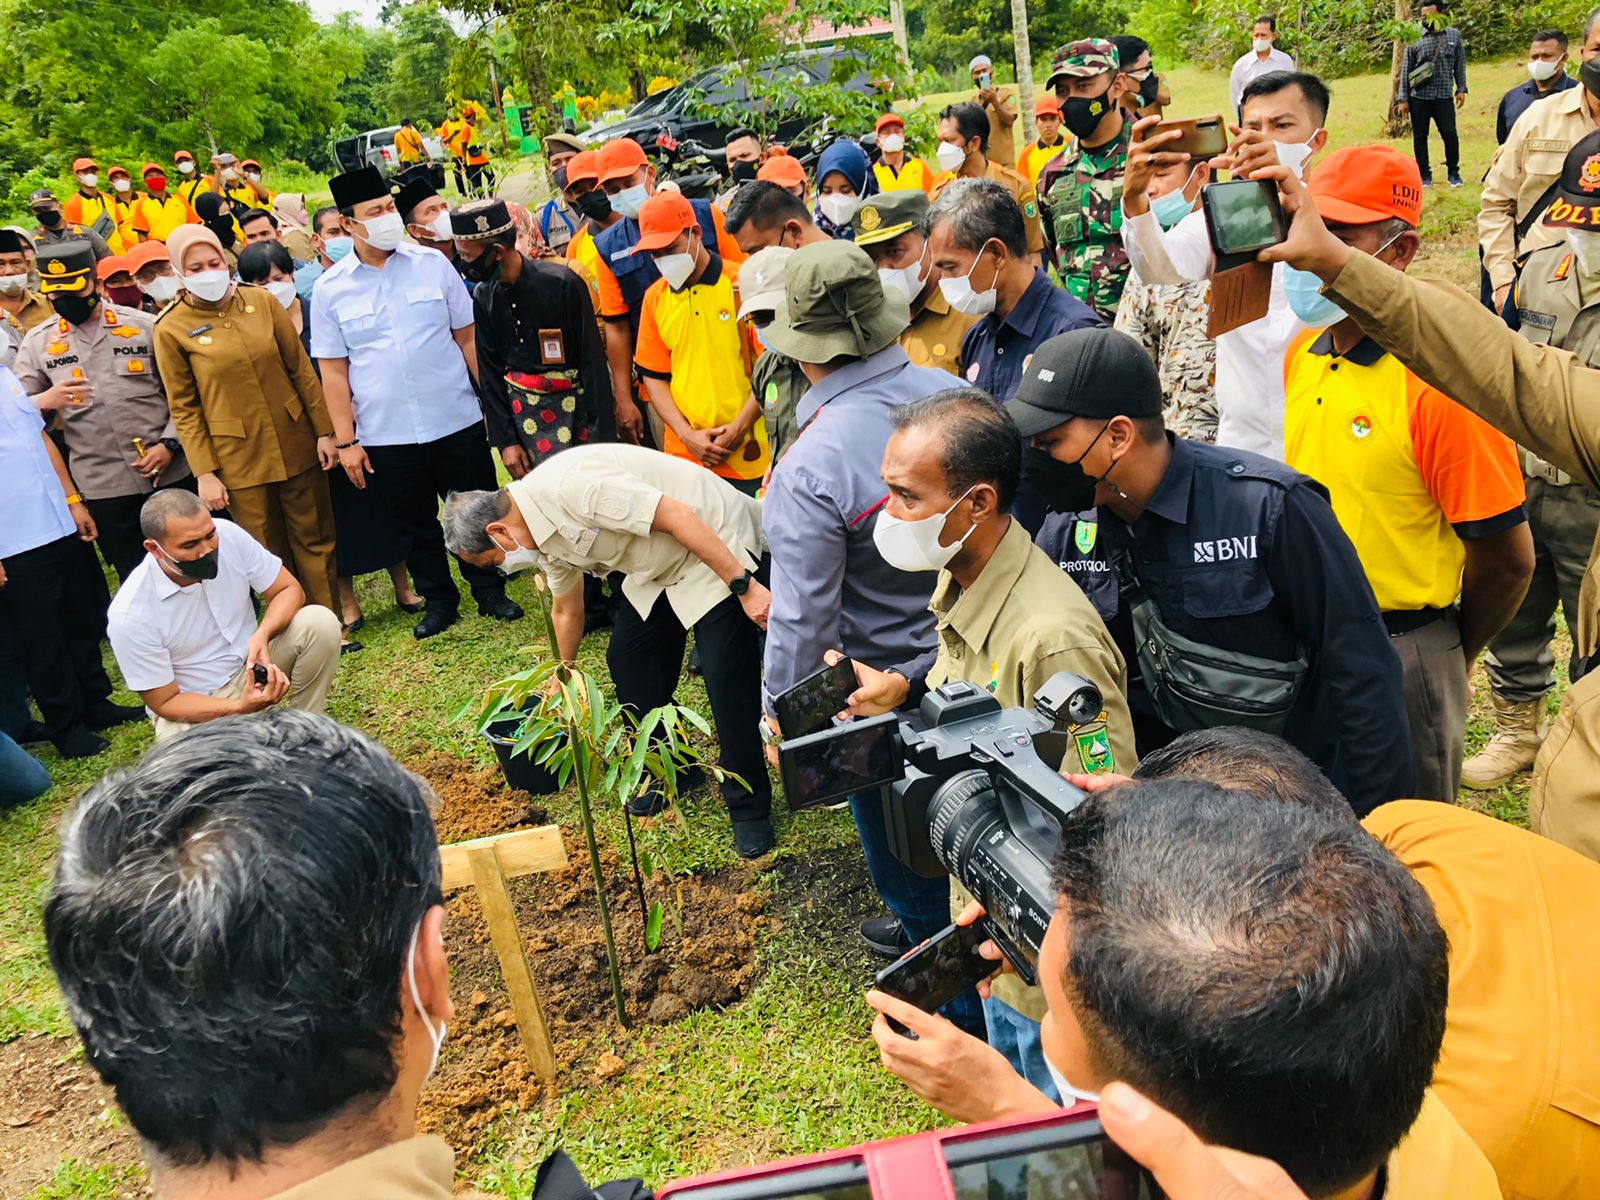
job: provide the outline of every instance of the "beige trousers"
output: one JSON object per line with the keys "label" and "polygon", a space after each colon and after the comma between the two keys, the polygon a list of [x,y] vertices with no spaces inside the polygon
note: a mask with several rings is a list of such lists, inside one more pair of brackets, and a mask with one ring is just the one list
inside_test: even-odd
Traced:
{"label": "beige trousers", "polygon": [[[281,702],[282,706],[320,714],[325,711],[327,696],[340,661],[341,621],[331,610],[319,605],[306,605],[297,612],[285,630],[269,642],[270,659],[291,679],[289,691]],[[241,668],[227,683],[211,694],[216,697],[234,699],[244,695],[252,674],[250,666]],[[188,731],[193,725],[151,715],[157,741]]]}

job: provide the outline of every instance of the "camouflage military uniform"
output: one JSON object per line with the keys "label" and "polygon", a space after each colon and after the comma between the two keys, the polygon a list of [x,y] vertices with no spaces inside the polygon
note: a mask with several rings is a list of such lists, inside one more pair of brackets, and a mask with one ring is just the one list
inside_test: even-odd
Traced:
{"label": "camouflage military uniform", "polygon": [[[1114,140],[1089,150],[1076,139],[1041,172],[1039,194],[1050,236],[1055,276],[1064,290],[1089,305],[1108,322],[1114,319],[1129,269],[1129,259],[1121,240],[1121,196],[1131,129],[1126,121]],[[1052,60],[1050,87],[1063,77],[1086,77],[1118,70],[1115,45],[1100,39],[1084,39],[1060,48]]]}

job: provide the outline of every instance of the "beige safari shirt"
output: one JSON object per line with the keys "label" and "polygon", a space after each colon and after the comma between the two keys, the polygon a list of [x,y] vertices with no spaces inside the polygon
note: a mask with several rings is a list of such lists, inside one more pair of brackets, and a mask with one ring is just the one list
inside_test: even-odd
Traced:
{"label": "beige safari shirt", "polygon": [[623,593],[641,617],[647,617],[663,591],[683,627],[689,628],[730,595],[726,583],[669,534],[651,529],[659,501],[666,496],[687,505],[723,542],[738,561],[754,569],[764,550],[759,503],[701,465],[647,448],[621,444],[592,444],[569,447],[541,463],[507,489],[533,536],[554,595],[561,595],[580,585],[582,574],[624,573]]}
{"label": "beige safari shirt", "polygon": [[[1108,629],[1080,588],[1041,550],[1032,543],[1025,528],[1014,518],[973,587],[963,592],[948,570],[940,572],[929,606],[937,618],[938,651],[926,680],[929,689],[951,681],[966,681],[988,689],[1004,708],[1031,707],[1033,694],[1053,675],[1066,670],[1095,683],[1102,692],[1112,753],[1111,772],[1130,774],[1136,764],[1133,727],[1127,704],[1127,666]],[[1041,1020],[1046,1007],[1042,991],[1006,974],[990,985],[993,996],[1029,1018]],[[973,898],[952,878],[952,915],[957,915]],[[1079,763],[1062,764],[1067,771],[1083,771]]]}
{"label": "beige safari shirt", "polygon": [[[60,409],[74,480],[81,494],[92,500],[149,494],[153,484],[131,466],[139,456],[133,443],[136,437],[151,449],[163,439],[177,437],[153,351],[153,318],[141,311],[123,309],[104,302],[81,326],[56,316],[25,333],[12,369],[30,395],[38,395],[57,383],[84,378],[94,387],[93,400]],[[180,450],[159,478],[168,483],[188,478],[191,472]]]}
{"label": "beige safari shirt", "polygon": [[1561,174],[1566,155],[1574,144],[1598,128],[1585,103],[1586,89],[1576,86],[1534,103],[1521,115],[1495,156],[1483,186],[1478,224],[1484,266],[1495,289],[1513,282],[1516,258],[1519,254],[1561,240],[1561,232],[1535,220],[1520,245],[1516,237],[1516,227]]}
{"label": "beige safari shirt", "polygon": [[276,1200],[368,1200],[488,1200],[480,1191],[454,1192],[455,1155],[444,1139],[428,1135],[398,1142],[353,1160],[277,1195]]}

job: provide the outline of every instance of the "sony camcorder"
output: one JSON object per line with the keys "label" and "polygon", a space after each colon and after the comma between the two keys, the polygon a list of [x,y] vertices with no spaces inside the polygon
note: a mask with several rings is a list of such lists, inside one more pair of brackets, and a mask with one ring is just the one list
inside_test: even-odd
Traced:
{"label": "sony camcorder", "polygon": [[927,693],[913,719],[894,713],[849,722],[781,744],[781,775],[791,808],[807,808],[885,787],[884,816],[891,850],[906,865],[926,877],[952,874],[986,908],[988,933],[1027,984],[1037,983],[1035,964],[1056,901],[1049,866],[1059,843],[1060,823],[1082,800],[1084,794],[1059,774],[1069,752],[1075,751],[1087,762],[1105,741],[1103,702],[1097,686],[1064,671],[1053,676],[1034,697],[1034,708],[1002,710],[993,695],[968,682],[950,682]]}

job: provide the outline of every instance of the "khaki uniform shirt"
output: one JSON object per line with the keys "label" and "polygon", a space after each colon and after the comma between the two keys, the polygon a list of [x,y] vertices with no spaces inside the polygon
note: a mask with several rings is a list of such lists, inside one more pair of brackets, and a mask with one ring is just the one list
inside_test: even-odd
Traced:
{"label": "khaki uniform shirt", "polygon": [[24,293],[23,301],[14,318],[22,327],[25,332],[49,320],[57,319],[53,308],[43,295],[30,290]]}
{"label": "khaki uniform shirt", "polygon": [[1015,87],[1007,85],[996,89],[1000,107],[1014,118],[1010,126],[1003,122],[998,108],[981,100],[975,92],[970,100],[983,107],[989,119],[990,129],[986,157],[1007,167],[1015,167],[1017,152],[1015,141],[1016,123],[1018,119],[1018,106]]}
{"label": "khaki uniform shirt", "polygon": [[[929,689],[951,681],[966,681],[988,689],[1004,708],[1031,707],[1033,695],[1057,672],[1070,671],[1097,685],[1103,694],[1111,755],[1104,772],[1131,773],[1136,763],[1133,725],[1127,708],[1127,666],[1107,627],[1079,587],[1043,551],[1034,546],[1022,524],[1014,519],[973,586],[964,593],[948,570],[940,572],[929,606],[937,619],[938,653],[926,680]],[[991,983],[992,995],[1027,1017],[1041,1019],[1046,1007],[1042,991],[1008,974]],[[952,878],[952,915],[957,915],[972,899]],[[1071,754],[1062,769],[1081,772],[1085,769]]]}
{"label": "khaki uniform shirt", "polygon": [[[1036,189],[1026,178],[1010,167],[990,157],[987,163],[986,177],[1002,183],[1012,194],[1023,214],[1027,247],[1029,253],[1040,253],[1044,248],[1045,242]],[[944,188],[959,176],[950,171],[935,181],[930,193],[930,203],[937,200]]]}
{"label": "khaki uniform shirt", "polygon": [[455,1156],[449,1145],[441,1137],[424,1136],[398,1142],[351,1161],[277,1195],[276,1200],[408,1200],[489,1200],[479,1191],[454,1192]]}
{"label": "khaki uniform shirt", "polygon": [[1585,105],[1586,89],[1576,86],[1533,104],[1514,125],[1505,143],[1498,150],[1483,184],[1478,224],[1484,267],[1496,289],[1513,282],[1517,255],[1561,240],[1562,233],[1535,220],[1520,245],[1516,237],[1516,225],[1533,209],[1562,172],[1566,154],[1577,141],[1597,128]]}
{"label": "khaki uniform shirt", "polygon": [[320,465],[315,440],[333,433],[319,381],[286,309],[265,289],[240,285],[221,307],[202,305],[184,293],[155,318],[155,352],[179,438],[192,470],[198,475],[216,472],[228,487],[249,487],[281,482]]}
{"label": "khaki uniform shirt", "polygon": [[726,584],[704,563],[669,534],[650,528],[663,496],[682,502],[721,539],[739,563],[753,569],[764,550],[759,503],[701,465],[647,448],[620,444],[591,444],[571,447],[544,461],[507,489],[533,536],[553,593],[560,596],[581,584],[582,574],[624,573],[623,593],[641,617],[648,617],[662,592],[686,630],[731,595]]}
{"label": "khaki uniform shirt", "polygon": [[[1384,1168],[1384,1195],[1399,1200],[1498,1200],[1502,1195],[1492,1166],[1432,1088],[1425,1093],[1421,1110],[1411,1129],[1387,1159]],[[1552,1196],[1562,1194],[1551,1190],[1542,1194]]]}
{"label": "khaki uniform shirt", "polygon": [[944,369],[954,375],[958,374],[958,362],[962,340],[966,332],[979,318],[958,313],[952,310],[936,284],[923,306],[912,318],[911,323],[898,340],[915,366]]}
{"label": "khaki uniform shirt", "polygon": [[[151,449],[163,438],[177,437],[153,354],[153,318],[140,311],[117,308],[105,303],[82,325],[75,326],[63,318],[34,327],[24,338],[12,369],[30,395],[37,395],[55,384],[77,378],[87,379],[95,391],[92,400],[60,409],[75,484],[82,495],[91,500],[149,494],[154,484],[132,468],[139,455],[133,444],[136,437]],[[180,451],[161,475],[162,483],[188,478],[191,472]]]}

